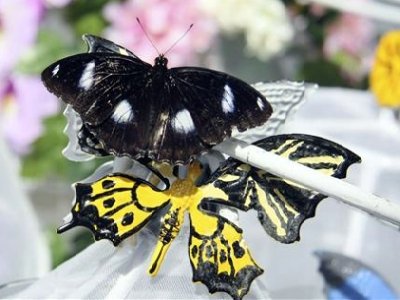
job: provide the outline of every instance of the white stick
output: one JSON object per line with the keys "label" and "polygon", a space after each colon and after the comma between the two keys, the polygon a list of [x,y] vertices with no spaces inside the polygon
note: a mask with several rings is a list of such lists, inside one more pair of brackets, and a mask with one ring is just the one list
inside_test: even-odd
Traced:
{"label": "white stick", "polygon": [[235,139],[231,139],[224,142],[213,148],[237,159],[276,175],[293,181],[304,186],[328,196],[338,199],[347,204],[354,206],[367,212],[383,220],[400,227],[400,206],[387,200],[363,191],[357,187],[339,179],[324,175],[312,169],[298,163],[289,160],[270,152],[266,151],[259,147]]}
{"label": "white stick", "polygon": [[400,23],[400,11],[397,5],[390,5],[376,2],[371,0],[362,2],[358,1],[340,0],[298,0],[298,2],[305,4],[312,2],[335,9],[342,11],[356,14],[375,19],[377,20],[395,23]]}

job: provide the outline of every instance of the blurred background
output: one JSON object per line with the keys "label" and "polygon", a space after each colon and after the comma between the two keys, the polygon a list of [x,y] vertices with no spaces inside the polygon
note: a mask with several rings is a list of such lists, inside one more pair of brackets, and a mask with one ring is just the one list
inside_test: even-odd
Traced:
{"label": "blurred background", "polygon": [[[60,154],[67,143],[67,137],[62,133],[67,121],[62,114],[65,106],[45,89],[40,80],[40,73],[48,64],[66,56],[87,51],[81,36],[86,33],[102,36],[128,48],[145,61],[152,63],[157,53],[135,20],[138,16],[159,52],[166,51],[194,22],[194,27],[168,54],[169,66],[196,65],[225,71],[250,83],[285,79],[318,83],[321,89],[311,96],[285,131],[316,134],[343,144],[363,157],[363,164],[350,170],[350,181],[364,189],[400,203],[400,122],[399,117],[400,95],[400,36],[396,30],[400,23],[400,0],[317,0],[313,1],[277,0],[114,0],[0,0],[0,276],[0,284],[16,280],[39,277],[93,243],[91,236],[86,230],[77,230],[59,236],[54,232],[69,211],[73,194],[71,184],[88,176],[107,159],[98,159],[85,162],[70,162]],[[284,245],[268,240],[255,256],[267,270],[261,279],[277,298],[292,297],[322,297],[322,280],[317,273],[318,265],[312,251],[323,248],[355,256],[376,268],[398,289],[400,282],[398,274],[400,237],[397,231],[351,208],[330,199],[322,204],[315,219],[307,223],[302,234],[305,240],[293,246]],[[251,248],[260,248],[258,237],[265,234],[251,225],[255,217],[243,216],[243,222],[248,229],[247,236]]]}

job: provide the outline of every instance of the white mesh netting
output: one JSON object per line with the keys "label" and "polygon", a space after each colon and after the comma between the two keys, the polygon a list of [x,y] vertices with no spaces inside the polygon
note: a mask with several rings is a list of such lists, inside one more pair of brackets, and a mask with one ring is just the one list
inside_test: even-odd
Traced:
{"label": "white mesh netting", "polygon": [[[265,268],[266,275],[261,276],[253,282],[250,292],[244,299],[264,299],[268,297],[264,283],[276,298],[322,298],[322,282],[317,271],[317,261],[310,254],[316,249],[321,248],[348,254],[362,259],[378,269],[395,287],[399,281],[397,264],[398,256],[393,249],[398,249],[399,242],[398,233],[363,213],[340,204],[332,200],[325,200],[318,209],[316,218],[306,224],[302,231],[302,241],[290,246],[281,244],[268,238],[259,226],[254,226],[254,216],[249,214],[241,215],[245,236],[254,257],[261,267]],[[148,230],[142,231],[133,238],[129,238],[116,248],[107,241],[96,242],[88,248],[13,297],[34,299],[53,298],[165,299],[231,299],[228,295],[221,293],[210,295],[203,284],[193,284],[190,264],[187,251],[188,236],[187,229],[182,231],[171,247],[157,277],[151,278],[146,273],[155,242],[155,237]],[[319,135],[342,143],[363,157],[363,163],[350,171],[350,178],[365,189],[375,192],[397,202],[399,188],[395,183],[398,178],[400,167],[399,161],[400,137],[398,123],[379,114],[370,94],[342,89],[321,89],[312,98],[293,123],[285,130]],[[102,171],[102,175],[112,171],[113,166],[105,166]]]}

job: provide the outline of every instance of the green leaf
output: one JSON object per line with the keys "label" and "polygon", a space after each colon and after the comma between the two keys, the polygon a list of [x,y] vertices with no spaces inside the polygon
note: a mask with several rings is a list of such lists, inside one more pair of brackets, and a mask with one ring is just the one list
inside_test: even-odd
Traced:
{"label": "green leaf", "polygon": [[316,83],[322,86],[349,86],[349,83],[342,77],[341,70],[337,65],[331,62],[327,61],[323,59],[318,59],[310,61],[306,61],[303,65],[298,75],[297,80],[302,80]]}
{"label": "green leaf", "polygon": [[22,175],[26,177],[35,178],[44,178],[57,177],[72,182],[80,180],[88,176],[101,164],[110,159],[110,157],[105,158],[101,158],[86,162],[72,162],[63,157],[61,152],[68,142],[68,137],[62,132],[66,125],[66,119],[61,113],[44,120],[45,130],[44,134],[33,144],[33,151],[23,159],[22,168]]}
{"label": "green leaf", "polygon": [[100,35],[107,23],[106,22],[103,17],[102,12],[104,5],[111,1],[103,0],[92,0],[90,1],[75,1],[70,4],[67,8],[65,12],[66,18],[69,23],[72,24],[76,34],[80,36],[85,33]]}
{"label": "green leaf", "polygon": [[52,263],[52,267],[54,268],[61,264],[63,262],[69,257],[69,253],[67,240],[58,235],[54,229],[51,229],[47,231],[48,242],[49,241],[51,259]]}
{"label": "green leaf", "polygon": [[18,65],[16,69],[19,72],[26,74],[39,74],[49,65],[55,61],[72,54],[77,52],[77,47],[66,42],[62,35],[58,32],[47,29],[43,29],[39,31],[37,43],[23,56]]}

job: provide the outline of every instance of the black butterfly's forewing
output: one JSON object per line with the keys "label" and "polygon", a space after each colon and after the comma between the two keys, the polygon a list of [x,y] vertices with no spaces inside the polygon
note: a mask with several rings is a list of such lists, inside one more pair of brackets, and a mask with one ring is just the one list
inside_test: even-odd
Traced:
{"label": "black butterfly's forewing", "polygon": [[[42,72],[42,80],[49,91],[60,97],[67,103],[72,105],[75,111],[79,113],[85,123],[92,125],[99,125],[106,119],[111,116],[120,103],[124,101],[137,104],[132,110],[139,109],[140,104],[143,104],[143,99],[140,98],[143,90],[146,82],[146,73],[151,66],[137,59],[116,54],[100,53],[86,53],[68,57],[57,62],[51,65]],[[121,115],[122,118],[127,118],[127,115]]]}
{"label": "black butterfly's forewing", "polygon": [[[89,53],[97,52],[108,53],[115,53],[132,57],[137,58],[131,51],[112,42],[103,38],[87,34],[82,37],[87,44]],[[98,156],[105,156],[109,154],[103,147],[96,137],[90,132],[85,124],[82,124],[80,128],[77,133],[78,142],[81,150],[84,152]],[[75,117],[80,118],[78,115]]]}
{"label": "black butterfly's forewing", "polygon": [[103,38],[92,35],[86,34],[81,38],[87,43],[88,47],[88,52],[91,53],[97,52],[112,53],[116,53],[127,56],[133,57],[138,59],[140,59],[129,50],[110,41]]}
{"label": "black butterfly's forewing", "polygon": [[208,145],[214,145],[221,142],[225,138],[231,136],[232,128],[236,127],[240,131],[260,125],[266,122],[273,110],[270,105],[262,94],[245,82],[227,74],[212,70],[194,67],[171,68],[171,73],[174,80],[173,84],[185,107],[190,113],[198,135],[202,142]]}
{"label": "black butterfly's forewing", "polygon": [[[116,54],[100,53],[87,53],[73,56],[60,60],[47,68],[42,74],[42,78],[46,86],[51,92],[60,97],[67,103],[72,105],[73,109],[80,115],[85,125],[104,146],[105,150],[120,155],[138,153],[140,149],[146,150],[148,146],[148,138],[151,120],[151,110],[156,111],[161,110],[157,106],[158,102],[153,99],[145,92],[146,86],[146,75],[151,66],[137,59]],[[113,140],[108,140],[121,126],[123,134],[115,136]],[[107,133],[102,136],[102,132]]]}

